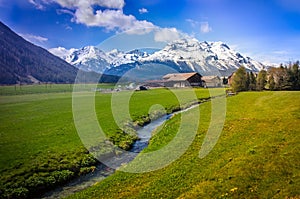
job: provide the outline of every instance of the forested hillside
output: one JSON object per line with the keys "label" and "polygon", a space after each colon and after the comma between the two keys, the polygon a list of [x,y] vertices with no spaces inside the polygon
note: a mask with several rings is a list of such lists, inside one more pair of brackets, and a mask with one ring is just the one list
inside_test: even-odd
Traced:
{"label": "forested hillside", "polygon": [[0,22],[0,84],[32,83],[37,82],[69,83],[74,82],[78,69],[77,69],[59,58],[53,55],[46,50],[40,47],[36,46],[22,38],[7,27],[7,26]]}

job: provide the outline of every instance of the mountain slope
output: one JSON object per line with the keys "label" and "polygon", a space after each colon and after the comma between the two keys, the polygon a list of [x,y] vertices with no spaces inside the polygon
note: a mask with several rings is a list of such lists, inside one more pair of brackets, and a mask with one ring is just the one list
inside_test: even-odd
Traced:
{"label": "mountain slope", "polygon": [[46,50],[31,43],[27,41],[15,33],[0,21],[0,84],[32,83],[37,82],[69,83],[75,80],[78,69],[50,53]]}

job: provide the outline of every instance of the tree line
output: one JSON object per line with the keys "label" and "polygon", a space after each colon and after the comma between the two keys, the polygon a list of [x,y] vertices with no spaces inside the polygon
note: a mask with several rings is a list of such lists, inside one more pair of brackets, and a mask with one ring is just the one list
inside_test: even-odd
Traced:
{"label": "tree line", "polygon": [[251,91],[274,90],[300,90],[300,78],[299,61],[285,65],[281,64],[279,68],[272,67],[267,70],[261,70],[258,74],[251,72],[247,72],[245,67],[240,67],[232,76],[231,86],[234,92],[247,91]]}

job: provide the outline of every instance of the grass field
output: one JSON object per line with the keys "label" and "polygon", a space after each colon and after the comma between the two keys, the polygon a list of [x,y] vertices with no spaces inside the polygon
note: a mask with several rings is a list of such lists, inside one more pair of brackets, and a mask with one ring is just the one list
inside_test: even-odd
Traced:
{"label": "grass field", "polygon": [[[0,96],[3,95],[15,95],[34,94],[55,93],[62,92],[60,93],[67,92],[72,92],[73,90],[73,85],[71,84],[38,84],[34,85],[24,85],[4,86],[0,86]],[[98,85],[94,84],[83,84],[80,86],[82,90],[89,91],[93,89],[98,88],[109,89],[114,87],[114,85],[112,84],[100,84]]]}
{"label": "grass field", "polygon": [[[164,168],[156,171],[138,174],[128,173],[119,171],[101,182],[86,190],[70,196],[69,198],[300,198],[300,130],[299,126],[300,120],[300,92],[246,92],[227,99],[227,112],[226,121],[221,136],[213,150],[203,159],[199,159],[199,151],[207,131],[210,120],[210,102],[200,105],[201,116],[199,129],[195,139],[183,156]],[[153,136],[148,147],[144,153],[162,148],[166,144],[175,136],[180,118],[176,116],[167,122],[162,130]],[[192,120],[195,109],[187,113]]]}
{"label": "grass field", "polygon": [[[0,177],[0,189],[1,197],[13,197],[13,198],[29,196],[39,193],[61,184],[76,176],[92,171],[95,167],[96,161],[83,146],[74,126],[72,111],[72,93],[63,91],[66,85],[55,85],[58,89],[54,92],[49,92],[38,87],[32,87],[32,93],[40,93],[38,94],[25,94],[17,93],[14,96],[14,87],[5,87],[0,89],[10,91],[6,95],[0,96]],[[156,104],[160,104],[165,108],[167,112],[171,112],[179,107],[179,103],[174,94],[166,89],[157,89],[144,92],[134,92],[130,99],[129,106],[133,123],[141,125],[145,122],[149,122],[149,108]],[[101,126],[110,139],[117,145],[127,149],[136,137],[126,134],[119,135],[122,130],[115,124],[111,110],[111,101],[112,93],[96,93],[95,100],[95,107],[98,119]],[[191,100],[186,93],[191,91],[190,89],[174,90],[183,100],[184,104],[188,104]],[[210,97],[207,89],[196,89],[197,98],[201,99]],[[120,102],[129,93],[126,91],[114,94]],[[30,89],[29,90],[25,93],[30,93]]]}

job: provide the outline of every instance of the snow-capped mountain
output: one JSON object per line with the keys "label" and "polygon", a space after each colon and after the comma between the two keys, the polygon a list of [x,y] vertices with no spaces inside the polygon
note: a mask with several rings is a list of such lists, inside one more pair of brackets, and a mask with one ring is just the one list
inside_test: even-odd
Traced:
{"label": "snow-capped mountain", "polygon": [[106,68],[110,66],[110,56],[101,50],[93,46],[89,46],[79,49],[72,49],[68,50],[64,48],[61,47],[49,50],[50,52],[63,59],[67,62],[75,66],[80,69],[87,71],[103,72]]}
{"label": "snow-capped mountain", "polygon": [[144,58],[149,56],[150,55],[146,52],[143,52],[138,50],[134,50],[125,53],[116,49],[113,50],[107,53],[111,58],[110,62],[111,66],[112,67],[116,67],[125,64],[134,63],[138,61],[140,61]]}
{"label": "snow-capped mountain", "polygon": [[[158,65],[164,65],[180,72],[189,72],[196,71],[203,75],[216,75],[220,73],[223,75],[229,75],[234,71],[241,66],[243,66],[250,71],[258,71],[266,67],[261,63],[244,56],[230,48],[229,46],[222,42],[200,42],[195,39],[181,39],[168,44],[162,49],[151,54],[147,53],[142,50],[135,50],[128,52],[123,52],[116,49],[109,52],[105,52],[94,46],[89,46],[79,49],[73,49],[67,50],[63,48],[50,49],[49,51],[65,60],[69,63],[81,69],[95,72],[122,76],[124,73],[133,68],[137,68],[142,71],[146,67],[154,67],[156,71],[160,69]],[[147,68],[148,72],[151,69]]]}
{"label": "snow-capped mountain", "polygon": [[192,71],[197,71],[201,73],[208,73],[216,71],[216,70],[221,71],[235,70],[241,66],[243,66],[247,69],[253,71],[258,71],[264,68],[264,65],[247,57],[242,56],[241,54],[231,49],[225,44],[222,42],[200,42],[195,39],[181,39],[169,44],[163,49],[142,60],[144,61],[169,62],[174,62],[179,68],[189,66]]}
{"label": "snow-capped mountain", "polygon": [[80,49],[76,49],[72,48],[73,49],[68,50],[62,47],[54,48],[48,50],[53,54],[63,59],[67,62],[83,70],[88,71],[94,71],[102,74],[105,70],[125,64],[134,63],[141,60],[140,59],[148,56],[148,53],[135,50],[126,53],[115,49],[109,52],[105,52],[94,46],[88,46]]}

